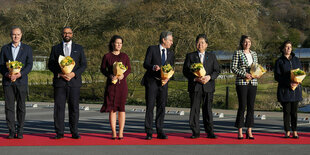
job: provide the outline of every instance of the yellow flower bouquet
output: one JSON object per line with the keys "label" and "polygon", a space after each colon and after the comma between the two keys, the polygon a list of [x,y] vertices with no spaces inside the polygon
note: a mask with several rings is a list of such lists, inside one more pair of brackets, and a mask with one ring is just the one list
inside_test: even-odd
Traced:
{"label": "yellow flower bouquet", "polygon": [[250,71],[250,75],[251,74],[253,78],[259,78],[264,74],[266,73],[266,70],[260,65],[256,63],[252,63]]}
{"label": "yellow flower bouquet", "polygon": [[[302,69],[301,71],[298,67],[297,69],[291,70],[291,80],[292,82],[301,83],[306,76],[306,74]],[[291,90],[295,90],[297,86],[295,87],[290,87],[293,89]]]}
{"label": "yellow flower bouquet", "polygon": [[[113,72],[114,76],[119,76],[123,75],[124,71],[125,73],[128,68],[127,66],[126,68],[122,62],[114,62],[113,67]],[[113,80],[112,83],[115,84],[116,84],[118,80]]]}
{"label": "yellow flower bouquet", "polygon": [[190,66],[190,70],[192,71],[194,75],[198,77],[202,77],[206,75],[206,72],[204,67],[202,63],[195,63]]}
{"label": "yellow flower bouquet", "polygon": [[[8,69],[9,70],[9,74],[12,74],[10,75],[16,74],[20,72],[22,67],[23,67],[23,64],[21,62],[17,61],[12,61],[8,60],[10,61],[6,62],[6,66]],[[13,81],[11,82],[13,82],[17,81],[15,80]]]}
{"label": "yellow flower bouquet", "polygon": [[162,87],[165,83],[164,82],[164,80],[168,79],[172,77],[174,73],[174,71],[171,65],[169,64],[162,66],[161,69],[161,75]]}
{"label": "yellow flower bouquet", "polygon": [[64,74],[66,74],[71,73],[75,65],[75,62],[72,57],[68,56],[64,57],[65,56],[60,55],[58,61],[61,69]]}

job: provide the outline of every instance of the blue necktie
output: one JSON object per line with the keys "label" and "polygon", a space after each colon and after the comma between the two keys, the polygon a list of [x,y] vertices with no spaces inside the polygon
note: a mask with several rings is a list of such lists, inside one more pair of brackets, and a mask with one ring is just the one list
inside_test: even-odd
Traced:
{"label": "blue necktie", "polygon": [[165,55],[165,49],[162,49],[162,66],[164,66],[165,62],[165,58],[166,60]]}

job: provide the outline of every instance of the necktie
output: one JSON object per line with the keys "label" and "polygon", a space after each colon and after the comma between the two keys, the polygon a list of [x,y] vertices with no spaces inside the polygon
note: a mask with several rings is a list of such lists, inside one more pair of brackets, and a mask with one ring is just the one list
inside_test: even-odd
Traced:
{"label": "necktie", "polygon": [[202,54],[200,54],[200,60],[203,65],[203,58],[204,58]]}
{"label": "necktie", "polygon": [[65,56],[70,56],[69,51],[69,45],[67,44],[65,44]]}
{"label": "necktie", "polygon": [[162,67],[165,63],[165,59],[166,61],[165,54],[165,49],[162,49]]}

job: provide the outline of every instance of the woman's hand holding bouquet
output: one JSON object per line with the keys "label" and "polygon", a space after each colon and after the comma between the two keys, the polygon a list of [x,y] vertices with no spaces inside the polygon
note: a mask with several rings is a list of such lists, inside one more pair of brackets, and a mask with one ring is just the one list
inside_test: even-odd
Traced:
{"label": "woman's hand holding bouquet", "polygon": [[298,85],[298,84],[302,83],[303,79],[306,77],[306,73],[302,70],[301,71],[298,67],[297,69],[291,70],[291,89],[294,90],[295,90]]}
{"label": "woman's hand holding bouquet", "polygon": [[113,67],[113,75],[111,77],[113,85],[114,84],[116,84],[118,80],[122,80],[124,77],[123,73],[126,72],[126,71],[128,67],[125,67],[123,63],[121,62],[114,62]]}

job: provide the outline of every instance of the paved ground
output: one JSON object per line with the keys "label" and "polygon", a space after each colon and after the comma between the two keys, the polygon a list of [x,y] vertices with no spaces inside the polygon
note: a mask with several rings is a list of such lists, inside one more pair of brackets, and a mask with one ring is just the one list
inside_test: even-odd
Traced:
{"label": "paved ground", "polygon": [[[31,154],[84,154],[97,154],[101,153],[108,154],[188,154],[250,154],[308,154],[310,151],[310,145],[170,145],[168,146],[44,146],[22,147],[1,147],[1,155],[6,154],[17,154],[22,151],[24,155]],[[25,126],[25,133],[54,133],[53,120],[53,108],[47,106],[53,103],[35,103],[38,104],[38,108],[27,107],[26,121]],[[79,129],[81,133],[109,133],[110,130],[108,118],[108,114],[99,112],[100,105],[81,105],[82,106],[90,106],[90,111],[80,111],[80,120]],[[267,119],[265,120],[255,120],[255,127],[253,132],[283,132],[282,112],[270,112],[256,111],[255,114],[266,115]],[[191,133],[188,125],[189,109],[171,108],[167,108],[167,110],[181,110],[185,111],[185,116],[173,115],[166,115],[165,124],[166,133],[184,132],[182,133]],[[126,121],[125,132],[144,132],[144,113],[131,112],[132,108],[141,109],[146,107],[126,106]],[[236,132],[236,128],[233,127],[236,115],[236,110],[226,110],[214,109],[213,112],[224,113],[225,117],[223,118],[214,118],[215,128],[215,132]],[[4,106],[0,106],[0,134],[7,133],[7,128],[5,122]],[[298,132],[310,132],[310,124],[298,122]],[[299,118],[310,117],[310,113],[299,113]],[[65,132],[69,133],[69,129],[67,127]],[[201,131],[203,131],[203,127],[201,123]]]}

